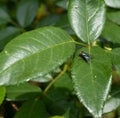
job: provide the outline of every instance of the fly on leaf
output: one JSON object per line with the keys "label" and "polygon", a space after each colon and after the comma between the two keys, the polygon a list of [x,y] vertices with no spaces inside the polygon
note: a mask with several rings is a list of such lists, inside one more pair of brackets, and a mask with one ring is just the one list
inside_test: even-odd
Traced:
{"label": "fly on leaf", "polygon": [[79,55],[80,57],[88,63],[90,63],[91,56],[87,53],[83,51],[81,51]]}

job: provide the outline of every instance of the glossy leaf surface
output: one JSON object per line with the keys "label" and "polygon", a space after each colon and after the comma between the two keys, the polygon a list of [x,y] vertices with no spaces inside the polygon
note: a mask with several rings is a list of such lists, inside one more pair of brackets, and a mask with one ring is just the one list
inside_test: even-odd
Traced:
{"label": "glossy leaf surface", "polygon": [[13,40],[6,46],[4,50],[0,55],[0,85],[7,85],[19,83],[25,81],[32,80],[30,79],[35,78],[43,76],[47,73],[53,70],[64,62],[73,54],[75,46],[74,48],[74,46],[72,38],[68,35],[65,31],[58,28],[52,27],[46,27],[42,28],[25,33],[21,35]]}
{"label": "glossy leaf surface", "polygon": [[32,85],[28,83],[22,83],[24,84],[15,85],[7,86],[6,89],[7,93],[6,91],[7,95],[6,99],[10,101],[17,101],[24,100],[33,99],[39,96],[40,96],[41,89],[38,87],[34,85]]}
{"label": "glossy leaf surface", "polygon": [[110,7],[116,8],[120,8],[120,0],[105,0],[106,4]]}
{"label": "glossy leaf surface", "polygon": [[0,105],[1,105],[4,99],[6,94],[6,90],[5,87],[0,87]]}
{"label": "glossy leaf surface", "polygon": [[30,25],[34,19],[37,13],[37,12],[39,5],[39,4],[38,0],[21,0],[18,7],[16,14],[17,19],[19,23],[22,27],[26,27]]}
{"label": "glossy leaf surface", "polygon": [[120,32],[120,27],[115,24],[111,22],[106,22],[105,26],[102,33],[102,37],[107,40],[115,43],[120,43],[120,34],[119,36]]}
{"label": "glossy leaf surface", "polygon": [[108,98],[107,102],[105,104],[103,112],[106,113],[110,112],[117,109],[120,105],[120,86],[118,85],[119,86],[114,86],[112,89],[110,96]]}
{"label": "glossy leaf surface", "polygon": [[100,34],[104,24],[105,16],[105,5],[103,1],[104,0],[70,0],[69,5],[68,13],[69,17],[69,20],[72,27],[76,34],[82,41],[87,42],[87,43],[92,42],[99,37]]}
{"label": "glossy leaf surface", "polygon": [[47,113],[45,107],[45,106],[41,100],[30,100],[32,101],[28,101],[24,104],[23,105],[17,113],[14,118],[47,118]]}
{"label": "glossy leaf surface", "polygon": [[[88,63],[81,57],[79,55],[80,52],[76,55],[72,68],[72,76],[74,84],[74,87],[77,95],[79,99],[85,106],[94,117],[97,118],[101,117],[102,113],[102,109],[105,101],[107,97],[107,95],[109,91],[111,83],[111,67],[110,60],[107,54],[102,49],[97,47],[93,47],[90,52],[91,58],[90,63]],[[83,47],[80,51],[84,51],[89,54],[89,53],[88,49],[84,48]]]}

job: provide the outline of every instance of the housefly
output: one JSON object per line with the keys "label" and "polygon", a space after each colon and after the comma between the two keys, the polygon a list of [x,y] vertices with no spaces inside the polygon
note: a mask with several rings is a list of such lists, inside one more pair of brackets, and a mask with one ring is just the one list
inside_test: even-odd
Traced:
{"label": "housefly", "polygon": [[83,51],[82,50],[79,54],[80,57],[88,63],[90,63],[91,56],[87,53]]}

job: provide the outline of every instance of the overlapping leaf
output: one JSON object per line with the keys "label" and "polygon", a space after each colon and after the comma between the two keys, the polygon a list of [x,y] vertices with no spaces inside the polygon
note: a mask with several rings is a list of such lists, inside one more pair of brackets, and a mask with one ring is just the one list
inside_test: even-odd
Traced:
{"label": "overlapping leaf", "polygon": [[10,21],[10,17],[8,13],[2,8],[0,8],[0,25],[3,24],[5,24],[9,22]]}
{"label": "overlapping leaf", "polygon": [[105,5],[103,0],[70,0],[69,5],[68,13],[69,17],[69,20],[71,25],[73,29],[77,35],[82,41],[87,42],[87,43],[92,42],[96,39],[97,39],[100,34],[104,24],[105,16]]}
{"label": "overlapping leaf", "polygon": [[113,11],[115,12],[111,12],[107,14],[108,19],[113,22],[119,25],[120,25],[120,11]]}
{"label": "overlapping leaf", "polygon": [[[90,63],[87,63],[84,59],[79,56],[79,54],[76,55],[72,68],[72,76],[74,84],[74,87],[77,95],[79,99],[86,107],[93,116],[97,118],[101,117],[102,113],[102,109],[105,101],[107,97],[108,92],[109,92],[111,81],[111,66],[109,57],[105,51],[97,47],[93,47],[92,49],[91,47],[91,51],[90,55],[91,57]],[[88,49],[84,48],[83,47],[82,51],[84,51],[89,54],[89,53]]]}
{"label": "overlapping leaf", "polygon": [[110,7],[116,8],[120,8],[120,0],[105,0],[106,4]]}
{"label": "overlapping leaf", "polygon": [[5,48],[3,52],[0,55],[0,85],[5,85],[14,84],[29,80],[33,78],[41,77],[42,76],[51,71],[60,65],[64,62],[73,54],[75,46],[74,48],[74,46],[72,38],[68,35],[65,31],[58,28],[52,27],[45,27],[36,30],[25,33],[11,41]]}
{"label": "overlapping leaf", "polygon": [[120,34],[119,36],[120,32],[120,27],[115,24],[111,22],[107,22],[106,21],[105,26],[102,32],[102,37],[107,40],[115,43],[120,43]]}
{"label": "overlapping leaf", "polygon": [[6,91],[5,87],[0,87],[0,105],[1,105],[5,97]]}
{"label": "overlapping leaf", "polygon": [[16,15],[17,17],[17,19],[19,23],[22,27],[26,27],[31,24],[35,17],[36,16],[39,5],[39,4],[38,0],[24,0],[26,1],[22,0],[21,0],[18,7]]}
{"label": "overlapping leaf", "polygon": [[7,43],[12,39],[18,35],[20,34],[20,30],[18,28],[12,27],[7,27],[7,28],[0,30],[0,50],[2,50]]}
{"label": "overlapping leaf", "polygon": [[23,84],[8,86],[6,88],[6,95],[7,93],[6,99],[10,101],[16,101],[27,100],[31,99],[29,100],[36,98],[40,95],[41,89],[38,87],[34,85],[28,84],[30,83],[21,83]]}
{"label": "overlapping leaf", "polygon": [[28,101],[24,104],[23,105],[17,113],[14,118],[34,118],[32,117],[37,118],[47,118],[47,113],[44,103],[40,100],[31,100],[29,101]]}
{"label": "overlapping leaf", "polygon": [[104,112],[105,113],[110,112],[116,109],[120,106],[120,86],[118,85],[119,86],[114,86],[112,89],[110,96],[109,96],[107,101],[104,107],[103,113]]}

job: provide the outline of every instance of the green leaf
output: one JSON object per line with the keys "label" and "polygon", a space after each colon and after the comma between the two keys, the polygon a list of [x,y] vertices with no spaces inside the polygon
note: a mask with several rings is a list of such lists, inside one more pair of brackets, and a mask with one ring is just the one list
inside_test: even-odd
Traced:
{"label": "green leaf", "polygon": [[24,83],[22,84],[11,86],[7,86],[6,89],[7,93],[6,91],[7,95],[7,98],[6,99],[10,101],[17,101],[24,100],[33,99],[39,96],[40,96],[41,89],[38,87],[34,85],[32,85],[28,83]]}
{"label": "green leaf", "polygon": [[71,25],[77,36],[83,41],[88,43],[92,42],[96,39],[98,38],[101,33],[101,31],[103,27],[105,19],[105,5],[103,0],[70,0],[69,5],[68,11],[69,19]]}
{"label": "green leaf", "polygon": [[103,112],[106,113],[110,112],[117,109],[120,105],[120,86],[119,85],[117,86],[113,86],[110,96],[108,98],[107,102],[105,104]]}
{"label": "green leaf", "polygon": [[109,53],[111,54],[111,58],[112,64],[113,64],[116,71],[120,76],[120,56],[119,51],[120,53],[120,48],[116,48],[114,49],[110,52]]}
{"label": "green leaf", "polygon": [[57,14],[51,14],[53,15],[48,15],[42,19],[40,21],[37,25],[37,27],[50,26],[52,26],[56,24],[56,23],[60,18],[61,17]]}
{"label": "green leaf", "polygon": [[53,76],[52,78],[51,74],[47,74],[43,76],[42,76],[32,79],[32,81],[37,82],[47,82],[51,80],[52,80]]}
{"label": "green leaf", "polygon": [[119,61],[120,63],[120,56],[119,51],[120,53],[120,48],[116,48],[114,49],[110,52],[112,60],[112,63],[116,65],[116,64],[120,64]]}
{"label": "green leaf", "polygon": [[1,105],[4,99],[6,94],[6,90],[5,87],[0,87],[0,105]]}
{"label": "green leaf", "polygon": [[68,1],[66,0],[58,0],[57,2],[56,0],[56,5],[62,8],[67,10],[68,6]]}
{"label": "green leaf", "polygon": [[61,29],[53,27],[45,27],[43,28],[37,29],[23,34],[13,40],[6,46],[4,50],[0,55],[0,85],[7,85],[19,83],[30,80],[33,78],[41,77],[45,75],[49,72],[53,70],[64,62],[73,54],[75,47],[74,42],[67,32]]}
{"label": "green leaf", "polygon": [[116,73],[120,76],[120,64],[115,64],[117,65],[114,65]]}
{"label": "green leaf", "polygon": [[[108,94],[110,88],[111,82],[111,67],[110,60],[108,55],[105,51],[98,47],[94,47],[89,50],[83,47],[80,51],[83,51],[89,54],[90,51],[91,58],[90,63],[87,63],[83,58],[79,56],[79,54],[76,55],[74,62],[72,66],[72,76],[74,84],[74,87],[77,95],[79,99],[89,111],[95,118],[100,118],[102,114],[102,112],[103,106]],[[81,52],[77,52],[79,53]]]}
{"label": "green leaf", "polygon": [[119,36],[120,32],[120,27],[115,24],[111,22],[106,22],[105,26],[102,33],[102,37],[107,40],[115,43],[120,43],[120,34]]}
{"label": "green leaf", "polygon": [[7,27],[4,29],[0,30],[0,50],[2,50],[7,43],[15,37],[20,34],[20,30],[18,28],[12,27]]}
{"label": "green leaf", "polygon": [[29,101],[23,104],[22,106],[17,113],[14,118],[47,118],[47,113],[45,107],[45,106],[41,100],[32,100],[30,101]]}
{"label": "green leaf", "polygon": [[[65,88],[71,91],[73,91],[73,84],[71,79],[68,74],[65,74],[58,79],[56,81],[54,84],[54,87],[61,88]],[[69,85],[69,86],[68,87],[68,85]]]}
{"label": "green leaf", "polygon": [[120,0],[105,0],[106,4],[110,7],[115,8],[120,8]]}
{"label": "green leaf", "polygon": [[21,0],[20,2],[16,13],[17,19],[19,23],[22,27],[26,27],[30,25],[34,19],[37,13],[37,12],[39,5],[39,4],[38,0]]}
{"label": "green leaf", "polygon": [[72,104],[72,100],[70,94],[70,93],[67,89],[63,88],[51,88],[47,93],[45,97],[44,95],[44,103],[45,103],[48,110],[51,114],[57,114],[62,115],[67,111],[65,110],[69,110],[67,109],[72,107],[70,106],[74,105]]}
{"label": "green leaf", "polygon": [[120,25],[120,11],[115,11],[113,12],[109,12],[107,15],[108,19],[117,24]]}
{"label": "green leaf", "polygon": [[63,116],[51,116],[53,117],[49,117],[52,118],[66,118]]}
{"label": "green leaf", "polygon": [[3,24],[5,24],[9,22],[10,21],[10,17],[6,11],[2,8],[0,8],[0,25]]}

